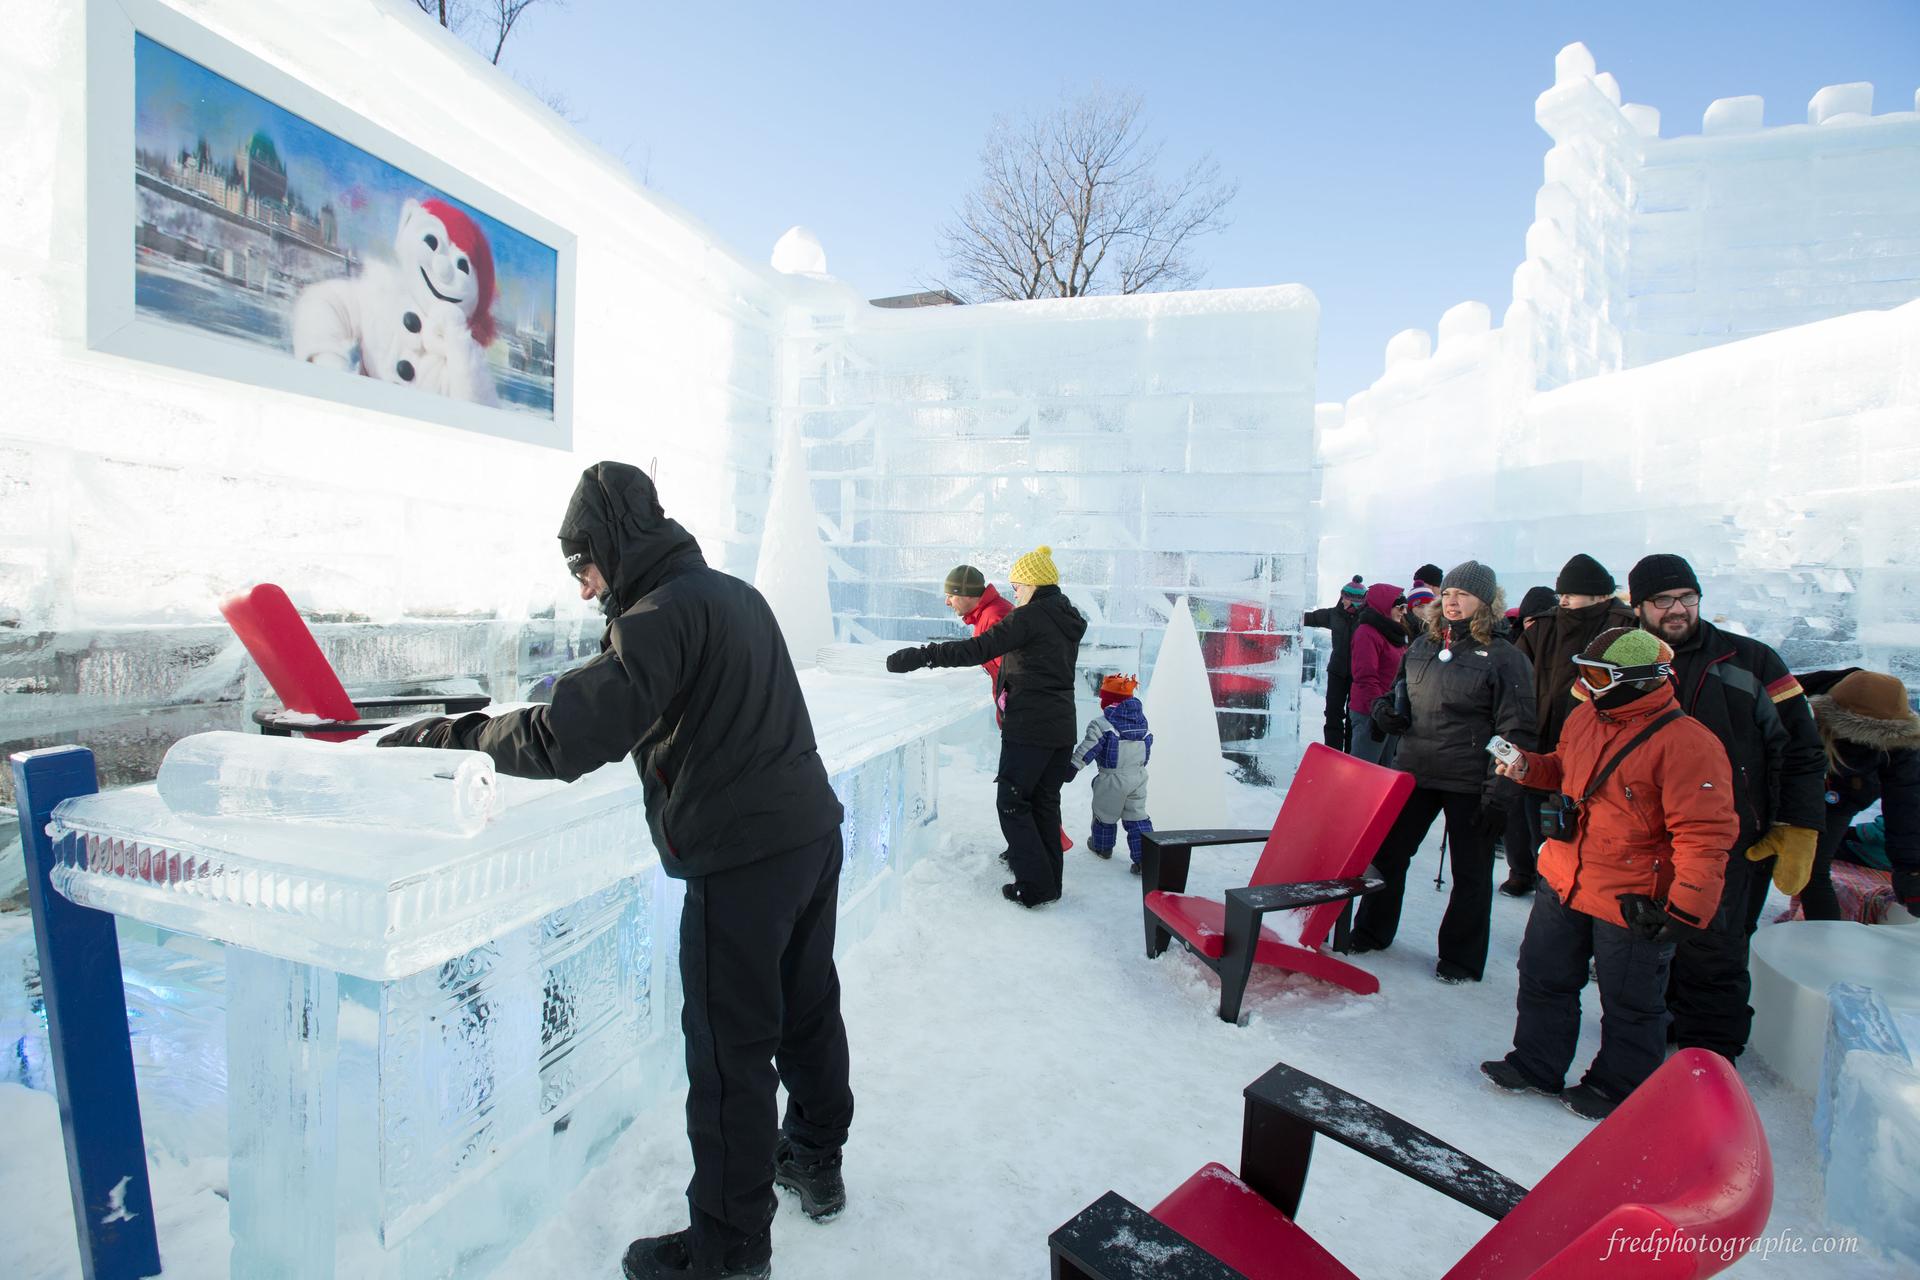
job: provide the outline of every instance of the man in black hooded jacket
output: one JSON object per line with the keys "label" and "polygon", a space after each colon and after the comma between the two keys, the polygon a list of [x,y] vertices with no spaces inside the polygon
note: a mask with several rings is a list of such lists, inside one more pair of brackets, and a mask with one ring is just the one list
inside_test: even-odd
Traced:
{"label": "man in black hooded jacket", "polygon": [[[666,874],[687,881],[680,945],[689,1092],[686,1112],[694,1163],[688,1231],[634,1241],[623,1260],[626,1276],[716,1280],[769,1274],[775,1182],[799,1192],[809,1217],[828,1218],[845,1206],[839,1159],[853,1113],[848,1049],[833,958],[843,815],[819,756],[801,689],[773,613],[751,585],[707,566],[692,535],[663,513],[650,477],[625,463],[603,462],[586,469],[563,518],[559,537],[569,568],[609,618],[600,656],[558,678],[551,703],[490,717],[480,713],[415,722],[387,736],[381,744],[483,750],[506,775],[570,781],[630,754],[639,770],[652,837]],[[783,1124],[775,1111],[781,1083],[790,1094]]]}

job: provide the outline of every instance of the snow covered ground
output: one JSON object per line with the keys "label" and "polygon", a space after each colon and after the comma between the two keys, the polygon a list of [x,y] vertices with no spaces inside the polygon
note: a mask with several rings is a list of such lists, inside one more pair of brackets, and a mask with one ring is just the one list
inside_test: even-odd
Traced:
{"label": "snow covered ground", "polygon": [[[776,1274],[787,1280],[1044,1276],[1047,1233],[1109,1187],[1149,1206],[1206,1160],[1237,1161],[1243,1086],[1281,1059],[1389,1108],[1528,1185],[1590,1130],[1551,1099],[1502,1095],[1482,1081],[1476,1065],[1509,1047],[1515,983],[1512,967],[1528,906],[1496,896],[1493,961],[1484,984],[1448,987],[1432,979],[1433,940],[1446,895],[1433,889],[1438,834],[1415,862],[1399,944],[1361,961],[1384,979],[1380,995],[1360,998],[1302,978],[1256,972],[1243,1028],[1218,1022],[1213,976],[1176,947],[1155,962],[1143,958],[1138,886],[1124,863],[1069,852],[1064,901],[1032,913],[1003,902],[990,772],[975,753],[949,748],[942,778],[942,822],[950,844],[910,873],[904,902],[841,966],[859,1112],[845,1160],[851,1207],[837,1222],[815,1226],[785,1197],[775,1226]],[[611,1276],[630,1237],[681,1227],[689,1159],[678,1104],[642,1116],[561,1215],[528,1241],[498,1274],[517,1277]],[[1319,1144],[1299,1220],[1349,1266],[1365,1277],[1439,1276],[1487,1228],[1488,1221],[1331,1143]],[[78,1277],[55,1101],[47,1095],[0,1085],[0,1197],[10,1225],[0,1236],[0,1276]],[[1801,1278],[1913,1276],[1914,1268],[1872,1254],[1813,1254],[1827,1237],[1809,1103],[1755,1063],[1742,1064],[1772,1140],[1777,1186],[1770,1232],[1782,1254],[1738,1263],[1734,1273]],[[167,1275],[200,1278],[228,1275],[223,1166],[154,1163],[156,1210]],[[1192,889],[1209,893],[1246,880],[1256,849],[1197,852]],[[1229,783],[1226,823],[1265,826],[1277,805],[1273,794]],[[1090,819],[1085,778],[1067,790],[1068,829],[1080,841]],[[1597,1044],[1597,1010],[1590,995],[1582,1053]]]}

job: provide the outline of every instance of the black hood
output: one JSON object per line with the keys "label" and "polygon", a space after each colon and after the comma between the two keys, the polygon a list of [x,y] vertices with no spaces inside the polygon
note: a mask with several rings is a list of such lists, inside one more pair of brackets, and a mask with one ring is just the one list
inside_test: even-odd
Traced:
{"label": "black hood", "polygon": [[651,590],[679,572],[705,565],[696,540],[681,525],[665,516],[651,478],[632,465],[607,460],[586,469],[566,509],[558,536],[563,540],[584,542],[609,589],[601,598],[602,609],[610,618],[620,615]]}

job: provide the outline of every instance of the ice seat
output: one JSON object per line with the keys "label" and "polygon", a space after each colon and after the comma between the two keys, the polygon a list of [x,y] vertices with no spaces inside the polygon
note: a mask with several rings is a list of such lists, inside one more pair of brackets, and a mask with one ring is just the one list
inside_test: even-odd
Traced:
{"label": "ice seat", "polygon": [[1845,921],[1791,921],[1762,928],[1753,937],[1751,962],[1753,1019],[1752,1048],[1765,1063],[1805,1093],[1815,1095],[1820,1086],[1822,1059],[1829,1023],[1828,990],[1834,983],[1856,983],[1872,989],[1893,1010],[1920,1010],[1920,928],[1866,925]]}

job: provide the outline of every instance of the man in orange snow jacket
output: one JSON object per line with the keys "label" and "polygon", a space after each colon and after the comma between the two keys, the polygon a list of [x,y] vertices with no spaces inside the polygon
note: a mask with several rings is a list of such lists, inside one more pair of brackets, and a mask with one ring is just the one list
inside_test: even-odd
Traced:
{"label": "man in orange snow jacket", "polygon": [[[1579,670],[1578,691],[1586,697],[1568,719],[1555,752],[1524,752],[1497,770],[1536,793],[1554,793],[1537,871],[1553,892],[1537,894],[1521,948],[1514,1048],[1505,1058],[1481,1064],[1484,1073],[1504,1089],[1554,1094],[1582,1118],[1602,1119],[1657,1068],[1664,1058],[1667,980],[1678,935],[1712,921],[1721,896],[1729,851],[1740,835],[1728,756],[1713,732],[1680,710],[1670,680],[1673,650],[1651,632],[1621,627],[1602,632],[1573,660]],[[1587,984],[1590,958],[1597,972],[1602,1008],[1600,1048],[1581,1084],[1562,1090],[1579,1038],[1581,989]]]}

